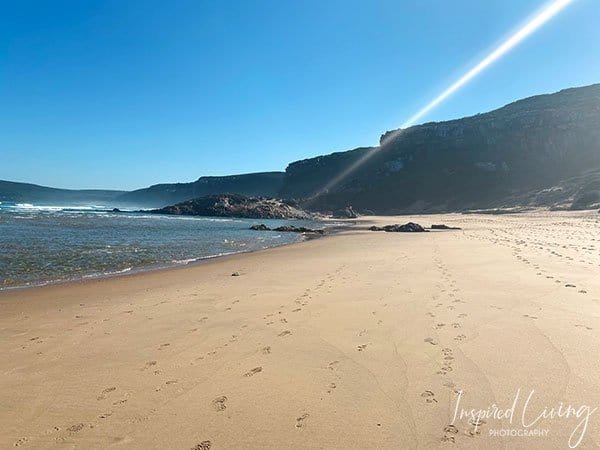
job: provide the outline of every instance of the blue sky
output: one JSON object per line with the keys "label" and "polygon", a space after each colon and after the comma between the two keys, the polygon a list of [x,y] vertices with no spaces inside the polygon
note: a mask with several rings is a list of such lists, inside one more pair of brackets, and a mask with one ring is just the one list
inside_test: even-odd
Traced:
{"label": "blue sky", "polygon": [[[70,188],[137,188],[161,182],[190,181],[202,176],[284,169],[289,161],[377,143],[381,132],[398,127],[548,2],[541,0],[433,0],[411,1],[392,0],[132,1],[19,1],[0,5],[0,178]],[[484,112],[522,97],[600,82],[600,1],[576,0],[572,5],[422,120],[443,120]]]}

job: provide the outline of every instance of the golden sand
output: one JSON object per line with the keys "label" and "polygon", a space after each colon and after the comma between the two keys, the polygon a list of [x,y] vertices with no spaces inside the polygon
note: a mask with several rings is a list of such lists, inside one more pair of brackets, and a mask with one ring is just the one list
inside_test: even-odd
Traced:
{"label": "golden sand", "polygon": [[[105,279],[0,293],[0,448],[171,448],[180,449],[203,448],[568,448],[569,436],[585,416],[544,419],[526,429],[547,429],[548,436],[498,436],[493,430],[523,429],[521,413],[527,396],[534,390],[526,411],[528,422],[546,409],[562,404],[600,406],[600,215],[596,213],[535,213],[512,215],[462,215],[362,218],[356,227],[336,235],[279,248],[215,260],[205,264]],[[463,230],[422,233],[374,233],[364,229],[371,224],[403,223],[410,220],[426,225],[433,223],[461,226]],[[464,417],[453,421],[459,391],[461,408],[509,408],[520,391],[513,422],[492,417],[477,422]],[[579,448],[597,448],[600,443],[600,412],[591,415]]]}

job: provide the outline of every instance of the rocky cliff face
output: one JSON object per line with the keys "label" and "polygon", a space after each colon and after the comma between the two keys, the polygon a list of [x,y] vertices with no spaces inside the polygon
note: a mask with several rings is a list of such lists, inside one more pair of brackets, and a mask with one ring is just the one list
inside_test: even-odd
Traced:
{"label": "rocky cliff face", "polygon": [[163,208],[150,211],[149,212],[161,214],[188,215],[206,216],[272,219],[311,219],[313,216],[297,207],[294,203],[271,198],[248,197],[234,194],[220,194],[207,196],[187,201]]}
{"label": "rocky cliff face", "polygon": [[[359,210],[381,213],[428,212],[506,206],[533,199],[526,194],[550,189],[567,179],[574,179],[591,170],[600,169],[600,84],[587,87],[570,89],[553,94],[533,97],[515,102],[491,112],[448,122],[430,123],[385,133],[378,147],[362,148],[296,162],[289,165],[281,195],[292,198],[306,198],[319,191],[330,180],[366,153],[373,152],[372,157],[362,166],[327,192],[307,202],[310,207],[319,210],[333,210],[351,204]],[[570,192],[571,197],[583,196],[577,189],[591,189],[580,185]],[[536,195],[534,200],[539,203],[543,197]]]}
{"label": "rocky cliff face", "polygon": [[231,193],[249,196],[258,196],[275,197],[281,188],[285,174],[281,172],[266,172],[227,176],[207,176],[199,178],[196,182],[184,183],[160,184],[126,193],[118,197],[118,203],[154,207],[160,207],[208,195],[224,193]]}

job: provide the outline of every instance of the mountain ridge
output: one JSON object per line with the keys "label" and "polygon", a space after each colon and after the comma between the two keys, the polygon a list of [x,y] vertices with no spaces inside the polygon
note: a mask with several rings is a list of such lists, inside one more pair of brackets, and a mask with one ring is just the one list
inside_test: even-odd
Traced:
{"label": "mountain ridge", "polygon": [[75,190],[49,187],[30,183],[0,180],[0,202],[41,203],[69,202],[72,204],[86,204],[90,202],[111,202],[126,191],[98,189],[87,189]]}
{"label": "mountain ridge", "polygon": [[[237,194],[253,197],[278,197],[298,200],[303,208],[321,212],[340,211],[350,204],[359,211],[386,214],[421,212],[442,212],[527,205],[561,208],[592,208],[600,202],[600,83],[587,86],[569,88],[553,93],[536,95],[514,101],[491,111],[446,121],[428,122],[383,133],[380,138],[380,145],[336,152],[291,162],[283,172],[263,172],[235,175],[202,177],[190,183],[159,184],[129,192],[111,191],[71,191],[79,194],[68,194],[72,199],[84,192],[105,192],[105,197],[116,205],[129,204],[159,208],[208,195],[223,194]],[[327,184],[369,153],[368,160],[333,187]],[[0,183],[0,199],[11,201]]]}

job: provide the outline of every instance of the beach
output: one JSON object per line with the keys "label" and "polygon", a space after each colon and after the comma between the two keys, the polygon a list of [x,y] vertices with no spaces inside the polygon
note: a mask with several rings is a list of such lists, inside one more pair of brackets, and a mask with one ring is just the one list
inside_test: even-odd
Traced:
{"label": "beach", "polygon": [[[535,212],[500,215],[470,214],[359,218],[354,226],[333,235],[286,246],[226,257],[184,267],[0,293],[0,448],[172,448],[177,449],[264,448],[570,448],[599,448],[600,436],[600,389],[600,214],[596,212]],[[439,222],[462,229],[412,233],[371,232],[367,226],[412,222],[428,226]],[[459,415],[461,410],[492,408],[506,410],[475,419]],[[549,416],[562,405],[578,413]],[[546,410],[549,415],[532,422]]]}

